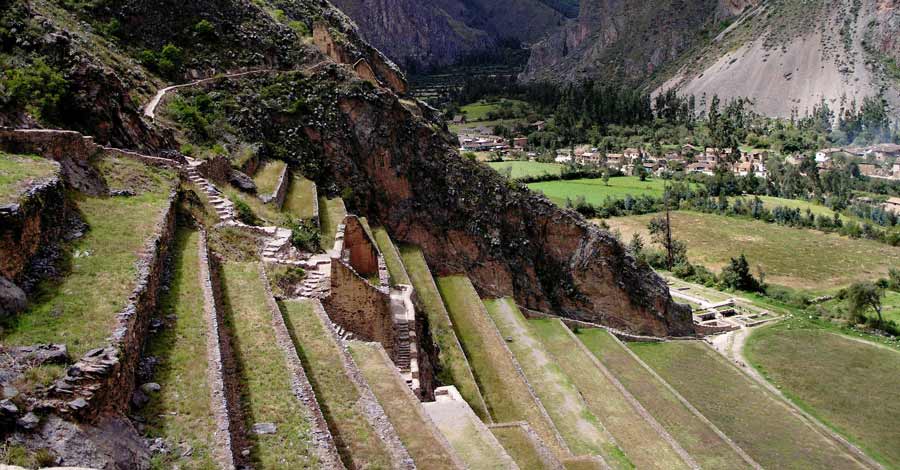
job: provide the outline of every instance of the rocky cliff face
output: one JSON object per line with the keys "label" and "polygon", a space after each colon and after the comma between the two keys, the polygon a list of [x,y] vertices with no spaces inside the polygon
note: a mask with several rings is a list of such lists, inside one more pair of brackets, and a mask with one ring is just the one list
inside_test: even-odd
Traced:
{"label": "rocky cliff face", "polygon": [[538,0],[515,1],[511,0],[442,0],[425,2],[412,0],[335,0],[335,4],[359,25],[362,37],[396,61],[409,68],[424,68],[447,65],[468,54],[488,52],[495,48],[499,40],[512,39],[530,43],[538,40],[564,23],[566,9],[559,8],[562,12]]}
{"label": "rocky cliff face", "polygon": [[705,0],[694,2],[663,0],[649,2],[634,0],[586,0],[581,3],[580,13],[577,19],[532,48],[532,54],[522,78],[529,80],[574,81],[586,78],[597,78],[639,82],[655,72],[663,65],[678,58],[681,54],[697,42],[720,21],[739,13],[753,0]]}

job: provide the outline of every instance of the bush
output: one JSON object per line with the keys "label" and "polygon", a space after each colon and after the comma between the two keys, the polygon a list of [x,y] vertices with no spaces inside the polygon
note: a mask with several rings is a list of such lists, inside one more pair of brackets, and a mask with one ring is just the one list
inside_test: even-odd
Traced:
{"label": "bush", "polygon": [[248,225],[257,225],[259,221],[252,209],[243,201],[239,199],[234,200],[234,205],[237,215],[238,219],[242,222]]}
{"label": "bush", "polygon": [[197,23],[194,27],[194,31],[199,35],[204,36],[210,36],[214,33],[215,29],[212,23],[205,19],[203,19]]}
{"label": "bush", "polygon": [[69,84],[60,72],[54,69],[39,57],[31,65],[23,67],[14,67],[4,72],[0,79],[0,96],[6,102],[15,106],[21,106],[36,119],[51,118],[57,114],[59,103],[67,95]]}
{"label": "bush", "polygon": [[292,224],[291,229],[291,242],[293,246],[301,250],[315,253],[321,251],[320,241],[320,232],[316,226],[310,222],[301,220],[299,223]]}

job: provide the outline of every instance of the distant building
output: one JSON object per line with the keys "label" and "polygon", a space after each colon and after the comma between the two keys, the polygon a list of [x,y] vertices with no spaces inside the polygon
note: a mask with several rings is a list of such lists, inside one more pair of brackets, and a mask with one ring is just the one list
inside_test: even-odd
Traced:
{"label": "distant building", "polygon": [[877,175],[878,168],[876,165],[867,163],[859,163],[858,166],[860,173],[865,176],[873,176]]}
{"label": "distant building", "polygon": [[884,209],[890,212],[900,215],[900,198],[896,197],[890,197],[883,205]]}
{"label": "distant building", "polygon": [[519,136],[520,137],[515,137],[513,140],[513,146],[518,149],[523,149],[527,146],[528,142],[528,138],[527,137]]}

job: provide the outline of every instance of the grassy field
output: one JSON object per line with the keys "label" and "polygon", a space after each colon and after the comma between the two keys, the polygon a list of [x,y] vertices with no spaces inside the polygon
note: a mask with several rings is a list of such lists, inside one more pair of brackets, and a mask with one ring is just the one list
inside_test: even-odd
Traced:
{"label": "grassy field", "polygon": [[409,285],[410,281],[402,261],[400,257],[400,253],[387,232],[383,227],[378,227],[373,230],[374,238],[379,248],[383,255],[390,277],[390,281],[391,285],[404,284]]}
{"label": "grassy field", "polygon": [[450,401],[446,402],[427,402],[423,405],[433,422],[445,437],[460,459],[466,464],[466,468],[492,470],[498,470],[509,469],[512,460],[493,435],[470,409],[467,404],[460,401]]}
{"label": "grassy field", "polygon": [[552,356],[572,380],[586,401],[590,411],[600,418],[617,443],[637,468],[654,468],[665,469],[688,468],[682,459],[668,443],[651,426],[637,411],[609,378],[596,366],[590,354],[583,350],[561,321],[549,320],[533,320],[529,322],[536,335],[546,346]]}
{"label": "grassy field", "polygon": [[494,299],[483,302],[503,338],[514,338],[507,345],[521,366],[529,382],[563,438],[574,455],[602,455],[617,468],[628,468],[631,464],[616,445],[613,438],[584,400],[590,400],[588,395],[599,391],[576,388],[577,378],[567,375],[560,363],[552,356],[514,304],[507,299]]}
{"label": "grassy field", "polygon": [[499,173],[505,175],[507,171],[511,171],[510,176],[513,180],[517,178],[539,176],[549,174],[560,175],[564,166],[556,163],[546,163],[526,161],[509,161],[507,162],[491,162],[487,164]]}
{"label": "grassy field", "polygon": [[413,396],[408,387],[380,345],[376,343],[365,343],[352,340],[349,344],[349,349],[359,368],[398,434],[402,442],[419,468],[440,469],[450,469],[454,468],[451,454],[443,447],[435,435],[436,430],[418,400]]}
{"label": "grassy field", "polygon": [[168,197],[173,186],[172,175],[143,166],[124,164],[104,173],[114,182],[126,178],[126,175],[112,173],[116,171],[142,178],[144,185],[137,187],[136,196],[124,198],[94,197],[75,195],[75,200],[83,218],[90,227],[84,237],[72,242],[67,249],[67,275],[59,281],[46,281],[30,300],[28,310],[14,317],[5,319],[0,325],[0,342],[7,346],[43,343],[65,343],[71,357],[79,357],[89,350],[104,344],[111,333],[118,312],[124,308],[137,280],[137,262],[168,204]]}
{"label": "grassy field", "polygon": [[[488,114],[492,112],[496,112],[500,110],[502,106],[501,101],[481,101],[470,104],[460,107],[460,112],[466,115],[467,121],[482,121],[488,118]],[[528,103],[518,100],[504,99],[503,101],[514,107],[527,107]]]}
{"label": "grassy field", "polygon": [[318,216],[316,209],[316,204],[317,192],[315,183],[296,173],[292,175],[291,180],[285,200],[283,211],[289,215],[295,222],[296,219],[311,220]]}
{"label": "grassy field", "polygon": [[679,341],[664,343],[632,343],[628,346],[705,416],[764,468],[839,468],[843,469],[860,468],[845,452],[813,426],[803,421],[784,403],[736,368],[724,358],[710,348],[698,342]]}
{"label": "grassy field", "polygon": [[[730,258],[745,254],[753,270],[759,265],[764,269],[767,282],[795,288],[822,291],[844,286],[857,280],[883,278],[890,267],[900,265],[900,248],[868,240],[854,239],[812,230],[790,228],[758,221],[685,211],[672,213],[673,236],[686,242],[690,260],[717,271],[727,264]],[[619,230],[623,240],[629,240],[634,232],[642,233],[645,241],[649,240],[646,228],[654,213],[640,216],[606,219],[611,228]]]}
{"label": "grassy field", "polygon": [[27,189],[34,181],[51,176],[56,172],[59,167],[54,161],[35,156],[12,155],[0,152],[0,204],[15,202],[23,190]]}
{"label": "grassy field", "polygon": [[609,178],[608,187],[601,178],[591,179],[583,179],[532,183],[528,185],[531,190],[541,192],[558,205],[564,205],[567,197],[573,201],[582,195],[588,203],[599,205],[608,197],[614,199],[621,199],[629,195],[634,197],[644,195],[662,198],[666,182],[662,179],[653,178],[642,182],[638,177],[626,176]]}
{"label": "grassy field", "polygon": [[[538,449],[540,444],[530,437],[524,426],[494,426],[489,429],[521,469],[552,469],[554,461],[549,459],[555,459],[547,449]],[[542,455],[542,450],[545,455]]]}
{"label": "grassy field", "polygon": [[[204,313],[204,301],[199,278],[198,232],[179,228],[176,240],[173,272],[170,289],[163,294],[159,311],[161,316],[175,315],[174,322],[160,317],[166,326],[159,333],[151,337],[146,352],[161,361],[154,371],[154,380],[161,385],[160,392],[150,395],[150,402],[139,412],[145,421],[148,438],[162,437],[171,445],[179,446],[178,451],[154,455],[152,464],[153,468],[213,469],[217,467],[213,454],[216,425],[210,405],[210,393],[207,381],[206,339],[207,335]],[[192,452],[184,456],[184,450],[190,448]]]}
{"label": "grassy field", "polygon": [[389,468],[391,464],[390,455],[376,432],[366,418],[359,402],[360,396],[356,386],[350,379],[341,360],[340,346],[327,331],[309,302],[288,301],[283,303],[285,319],[309,379],[315,391],[318,402],[327,421],[339,453],[347,468]]}
{"label": "grassy field", "polygon": [[703,469],[723,469],[750,468],[739,455],[705,423],[695,415],[660,381],[648,371],[619,343],[606,331],[601,329],[581,329],[576,335],[599,361],[605,365],[623,385],[666,430],[697,462]]}
{"label": "grassy field", "polygon": [[278,160],[267,160],[257,171],[253,177],[253,180],[257,187],[257,193],[260,195],[269,195],[275,192],[280,177],[286,166],[285,162]]}
{"label": "grassy field", "polygon": [[341,198],[329,199],[319,196],[319,216],[321,235],[321,247],[327,251],[333,248],[338,225],[342,223],[347,213],[343,200]]}
{"label": "grassy field", "polygon": [[900,386],[900,353],[817,328],[802,328],[800,323],[787,321],[755,330],[746,343],[746,356],[753,366],[795,403],[858,445],[868,454],[890,468],[900,468],[900,402],[895,398]]}
{"label": "grassy field", "polygon": [[225,310],[224,325],[231,331],[240,377],[239,383],[243,413],[247,423],[275,423],[277,432],[273,434],[249,434],[249,438],[252,445],[250,456],[256,468],[304,468],[316,466],[318,460],[312,444],[311,424],[299,410],[303,405],[296,398],[291,387],[291,376],[283,353],[277,344],[264,288],[259,277],[257,263],[225,263],[222,270]]}
{"label": "grassy field", "polygon": [[409,245],[400,245],[400,254],[428,320],[431,336],[439,351],[438,355],[441,367],[436,372],[437,379],[442,383],[454,385],[476,414],[482,419],[489,422],[490,418],[485,403],[457,337],[448,313],[420,248]]}
{"label": "grassy field", "polygon": [[475,377],[494,422],[527,421],[546,444],[562,456],[563,452],[558,442],[553,424],[546,419],[523,379],[518,373],[514,360],[506,348],[469,279],[463,275],[438,278],[437,284]]}
{"label": "grassy field", "polygon": [[449,124],[448,127],[451,133],[458,134],[469,128],[484,127],[488,129],[492,132],[495,127],[499,125],[502,125],[508,128],[512,128],[521,123],[526,124],[528,123],[522,118],[512,118],[510,119],[484,120],[480,121],[473,121],[469,120],[466,124]]}

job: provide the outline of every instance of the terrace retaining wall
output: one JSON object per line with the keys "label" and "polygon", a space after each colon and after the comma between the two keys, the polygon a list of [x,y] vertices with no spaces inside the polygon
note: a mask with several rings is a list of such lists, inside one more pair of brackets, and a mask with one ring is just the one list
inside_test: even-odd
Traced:
{"label": "terrace retaining wall", "polygon": [[175,234],[176,204],[177,193],[172,191],[165,211],[158,222],[153,236],[144,248],[144,254],[137,263],[138,276],[136,284],[124,309],[117,315],[114,328],[106,346],[90,350],[77,362],[68,368],[64,377],[56,381],[36,397],[28,397],[29,409],[40,411],[53,411],[91,423],[106,413],[123,413],[127,410],[135,384],[135,372],[148,333],[149,321],[157,307],[158,296]]}
{"label": "terrace retaining wall", "polygon": [[273,203],[279,210],[283,205],[287,194],[288,186],[290,179],[290,169],[286,164],[279,178],[275,189],[273,193],[269,195],[260,195],[264,203]]}
{"label": "terrace retaining wall", "polygon": [[331,264],[331,295],[325,299],[324,303],[330,318],[345,330],[350,332],[357,338],[367,341],[374,341],[382,344],[395,361],[395,334],[393,316],[390,306],[390,297],[358,274],[353,268],[340,259],[333,258]]}

